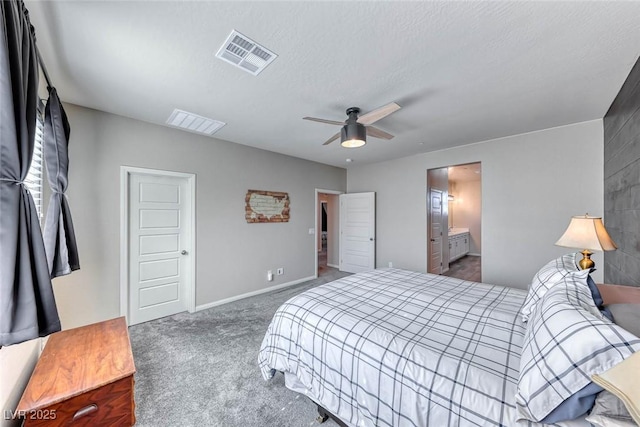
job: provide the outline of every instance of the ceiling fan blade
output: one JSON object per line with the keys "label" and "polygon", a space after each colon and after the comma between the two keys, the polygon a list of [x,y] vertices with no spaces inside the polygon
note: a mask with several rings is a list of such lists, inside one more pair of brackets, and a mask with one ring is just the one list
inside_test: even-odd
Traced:
{"label": "ceiling fan blade", "polygon": [[362,124],[366,125],[370,125],[402,108],[397,104],[397,103],[393,102],[367,113],[360,116],[357,121]]}
{"label": "ceiling fan blade", "polygon": [[368,126],[366,127],[367,135],[374,137],[389,140],[394,138],[394,135],[388,133],[378,128],[372,126]]}
{"label": "ceiling fan blade", "polygon": [[327,145],[331,143],[335,140],[339,138],[341,134],[338,132],[325,142],[324,141],[323,145]]}
{"label": "ceiling fan blade", "polygon": [[308,120],[317,122],[335,125],[343,126],[346,123],[337,121],[331,120],[323,119],[311,117],[303,117],[304,120]]}

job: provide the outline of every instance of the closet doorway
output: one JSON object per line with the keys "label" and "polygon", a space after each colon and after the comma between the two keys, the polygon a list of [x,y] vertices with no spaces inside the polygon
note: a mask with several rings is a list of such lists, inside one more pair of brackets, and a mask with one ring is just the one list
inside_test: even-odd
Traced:
{"label": "closet doorway", "polygon": [[195,312],[195,265],[196,249],[194,237],[196,233],[195,212],[195,191],[196,179],[195,174],[121,166],[121,223],[120,245],[121,250],[120,279],[120,314],[127,317],[128,324],[133,325],[186,311]]}
{"label": "closet doorway", "polygon": [[329,190],[316,189],[316,226],[314,252],[316,270],[316,277],[320,277],[339,270],[339,196],[341,192]]}

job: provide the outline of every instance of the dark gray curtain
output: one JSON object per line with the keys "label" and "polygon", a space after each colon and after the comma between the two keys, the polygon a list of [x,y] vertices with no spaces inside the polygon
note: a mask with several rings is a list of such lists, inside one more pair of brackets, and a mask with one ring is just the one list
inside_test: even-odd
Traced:
{"label": "dark gray curtain", "polygon": [[68,274],[80,268],[75,235],[69,206],[65,193],[68,182],[68,145],[70,129],[66,114],[60,101],[55,88],[49,87],[49,99],[46,104],[43,148],[48,180],[52,191],[47,213],[44,231],[44,238],[49,270],[52,278]]}
{"label": "dark gray curtain", "polygon": [[33,152],[37,109],[38,69],[34,31],[29,21],[28,14],[22,1],[2,1],[2,36],[0,50],[0,346],[14,344],[60,330],[60,324],[48,269],[42,235],[34,202],[23,182],[28,172]]}

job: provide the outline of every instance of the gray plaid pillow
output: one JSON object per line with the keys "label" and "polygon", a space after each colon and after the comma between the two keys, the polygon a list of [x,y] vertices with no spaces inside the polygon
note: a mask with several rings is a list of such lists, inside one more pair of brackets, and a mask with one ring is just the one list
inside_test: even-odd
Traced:
{"label": "gray plaid pillow", "polygon": [[556,284],[544,294],[531,313],[526,329],[520,363],[520,369],[516,399],[519,418],[534,421],[541,421],[568,398],[591,383],[591,375],[601,373],[616,365],[636,351],[640,351],[640,339],[603,317],[594,303],[589,289],[582,280],[574,276],[566,276],[561,282]]}
{"label": "gray plaid pillow", "polygon": [[584,280],[585,287],[587,285],[587,278],[589,274],[589,270],[580,270],[576,263],[576,253],[570,253],[549,262],[539,270],[533,278],[526,298],[521,311],[523,322],[527,322],[532,311],[542,296],[552,287],[567,277],[574,276]]}

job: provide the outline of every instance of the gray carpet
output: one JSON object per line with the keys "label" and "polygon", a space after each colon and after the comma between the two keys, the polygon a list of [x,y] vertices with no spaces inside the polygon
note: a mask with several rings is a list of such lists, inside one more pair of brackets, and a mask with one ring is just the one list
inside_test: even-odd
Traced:
{"label": "gray carpet", "polygon": [[[289,298],[307,289],[347,275],[333,270],[317,279],[284,289],[238,301],[192,314],[183,313],[133,326],[129,330],[137,373],[135,377],[135,393],[137,426],[219,426],[229,427],[276,426],[288,427],[319,426],[316,420],[317,414],[315,405],[305,397],[285,388],[283,375],[279,373],[272,380],[264,381],[257,364],[258,351],[269,323],[277,308]],[[321,426],[332,427],[338,426],[330,420]]]}

